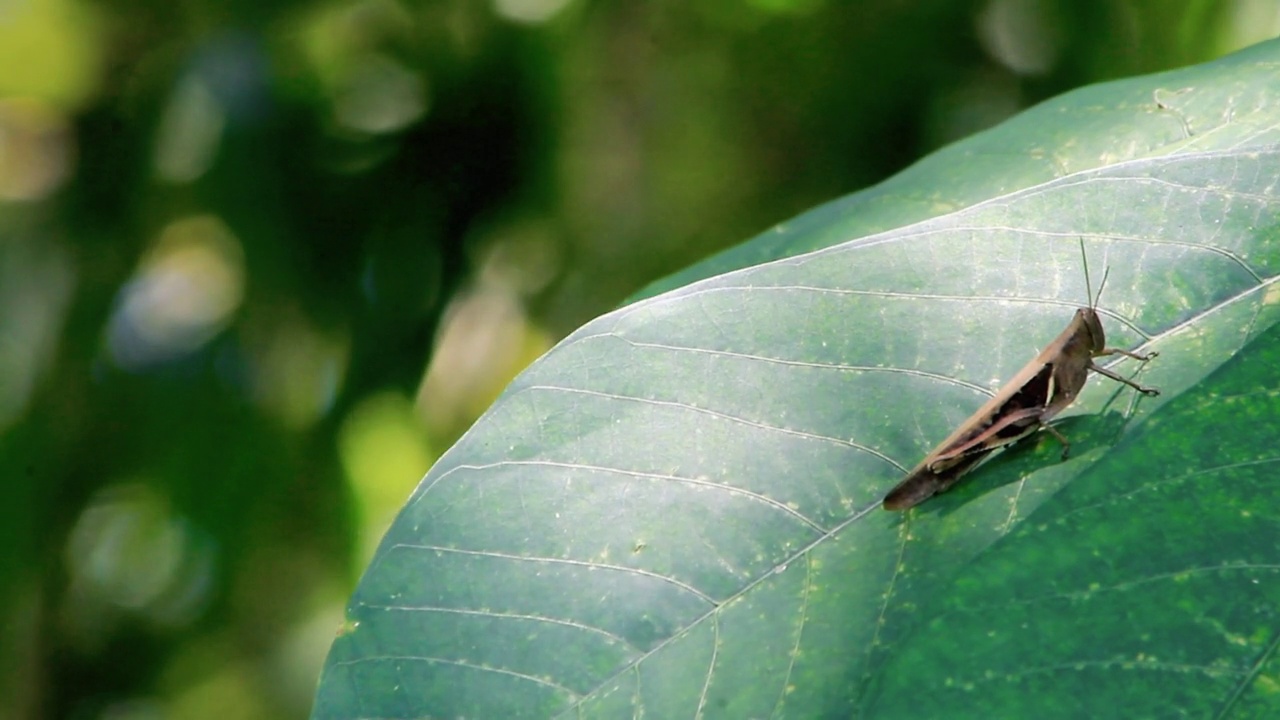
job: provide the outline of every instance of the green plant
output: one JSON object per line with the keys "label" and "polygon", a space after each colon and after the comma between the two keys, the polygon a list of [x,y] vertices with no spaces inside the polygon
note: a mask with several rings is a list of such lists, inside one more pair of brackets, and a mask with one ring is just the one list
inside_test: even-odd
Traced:
{"label": "green plant", "polygon": [[[1280,507],[1272,477],[1280,463],[1280,228],[1280,134],[1273,85],[1280,44],[1272,42],[1202,66],[1077,90],[932,156],[877,187],[820,208],[654,287],[645,298],[587,324],[526,371],[423,480],[394,524],[356,592],[321,682],[313,717],[1027,717],[1264,717],[1279,712]],[[1058,426],[1073,442],[1073,458],[1059,464],[1057,444],[1028,441],[996,457],[955,490],[903,516],[878,509],[882,492],[1065,324],[1085,296],[1076,237],[1084,237],[1092,264],[1111,267],[1101,307],[1112,344],[1159,350],[1140,378],[1164,391],[1154,400],[1093,381]]]}

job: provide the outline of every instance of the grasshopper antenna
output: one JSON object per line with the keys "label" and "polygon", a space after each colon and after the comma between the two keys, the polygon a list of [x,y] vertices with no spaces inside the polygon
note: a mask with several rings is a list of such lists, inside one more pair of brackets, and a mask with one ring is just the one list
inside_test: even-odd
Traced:
{"label": "grasshopper antenna", "polygon": [[1096,297],[1092,293],[1087,257],[1083,242],[1083,237],[1079,238],[1086,283],[1086,288],[1087,298],[1092,308],[1096,310],[1099,301],[1109,273],[1109,265],[1104,270],[1104,274]]}

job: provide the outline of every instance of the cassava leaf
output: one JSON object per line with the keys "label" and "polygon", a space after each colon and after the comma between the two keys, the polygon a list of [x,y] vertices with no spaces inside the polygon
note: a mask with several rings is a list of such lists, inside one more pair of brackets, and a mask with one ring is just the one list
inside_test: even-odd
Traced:
{"label": "cassava leaf", "polygon": [[[1206,717],[1280,717],[1273,653],[1280,640],[1280,509],[1274,484],[1280,384],[1280,112],[1272,91],[1280,44],[1268,43],[1214,63],[1075,91],[925,160],[884,184],[817,209],[653,289],[671,288],[590,322],[529,368],[423,479],[388,533],[350,603],[346,631],[334,642],[318,692],[313,718],[776,717]],[[995,457],[956,489],[904,515],[878,509],[884,491],[1064,327],[1087,294],[1076,238],[1083,238],[1092,270],[1111,270],[1099,307],[1112,345],[1160,351],[1145,368],[1127,360],[1111,367],[1164,390],[1153,400],[1096,377],[1058,426],[1074,443],[1072,459],[1060,464],[1055,443],[1029,440]]]}

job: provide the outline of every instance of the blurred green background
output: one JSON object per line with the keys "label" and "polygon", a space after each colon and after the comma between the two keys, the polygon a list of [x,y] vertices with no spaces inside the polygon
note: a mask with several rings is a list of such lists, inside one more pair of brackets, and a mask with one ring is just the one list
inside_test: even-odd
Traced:
{"label": "blurred green background", "polygon": [[383,531],[420,476],[522,367],[582,322],[614,306],[641,285],[820,203],[875,182],[932,150],[1074,86],[1208,60],[1280,32],[1280,7],[1272,0],[644,0],[289,0],[281,2],[12,0],[0,3],[0,606],[0,718],[304,718],[344,602]]}

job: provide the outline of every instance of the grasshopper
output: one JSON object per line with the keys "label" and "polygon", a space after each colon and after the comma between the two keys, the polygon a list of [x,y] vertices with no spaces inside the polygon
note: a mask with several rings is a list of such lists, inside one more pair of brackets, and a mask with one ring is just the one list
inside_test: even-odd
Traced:
{"label": "grasshopper", "polygon": [[1104,331],[1096,308],[1108,275],[1105,271],[1097,296],[1093,296],[1089,283],[1087,258],[1084,257],[1086,288],[1090,305],[1077,310],[1068,326],[989,400],[934,449],[885,496],[882,506],[887,510],[905,510],[949,489],[993,451],[1041,429],[1054,436],[1062,446],[1062,460],[1068,457],[1070,444],[1064,435],[1047,422],[1073,402],[1085,383],[1090,370],[1131,387],[1148,396],[1159,395],[1159,389],[1145,387],[1095,363],[1093,359],[1113,355],[1121,355],[1145,362],[1156,356],[1155,352],[1140,354],[1123,349],[1106,347]]}

